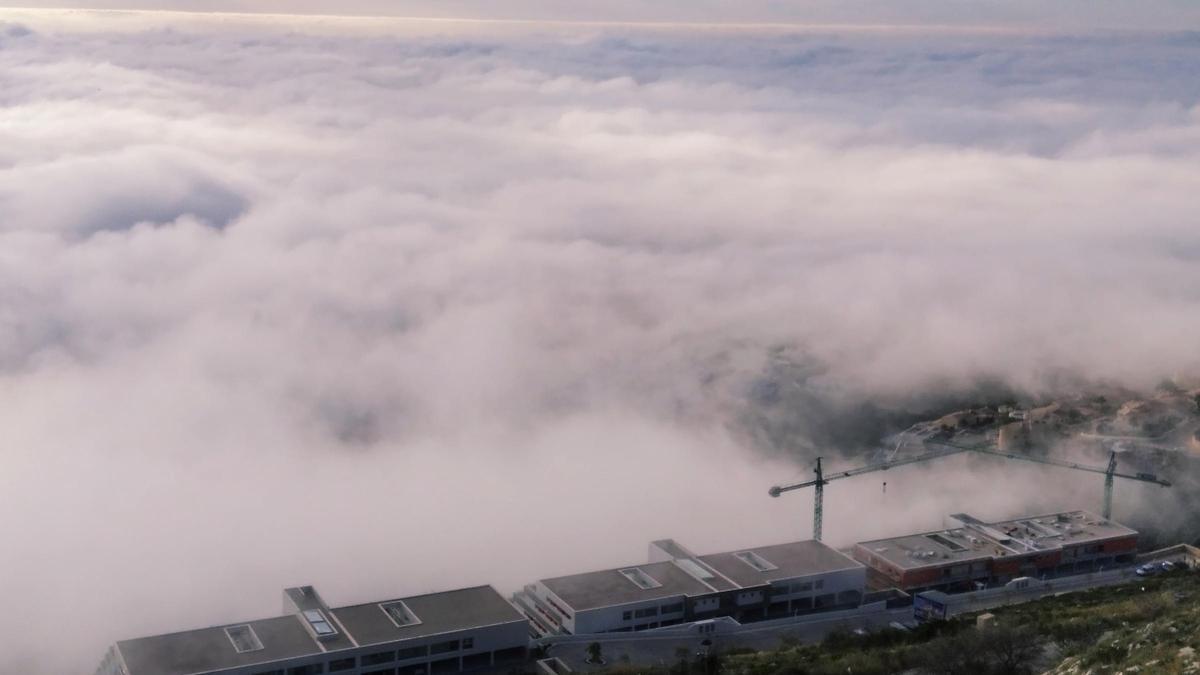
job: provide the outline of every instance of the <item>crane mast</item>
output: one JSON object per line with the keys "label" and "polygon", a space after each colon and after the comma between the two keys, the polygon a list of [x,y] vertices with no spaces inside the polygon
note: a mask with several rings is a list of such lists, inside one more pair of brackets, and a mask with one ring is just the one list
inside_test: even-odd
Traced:
{"label": "crane mast", "polygon": [[1105,475],[1105,481],[1103,505],[1103,516],[1106,520],[1111,518],[1112,502],[1115,472],[1117,461],[1115,451],[1111,451]]}
{"label": "crane mast", "polygon": [[813,538],[819,542],[822,536],[823,518],[823,495],[825,482],[822,469],[821,458],[819,456],[816,461],[815,473],[816,477],[814,489],[814,509]]}

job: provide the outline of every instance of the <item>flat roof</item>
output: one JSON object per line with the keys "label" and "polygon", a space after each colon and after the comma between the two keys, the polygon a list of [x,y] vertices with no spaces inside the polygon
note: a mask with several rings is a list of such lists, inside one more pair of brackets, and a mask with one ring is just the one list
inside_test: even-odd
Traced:
{"label": "flat roof", "polygon": [[[361,646],[405,640],[511,622],[522,622],[527,620],[489,585],[335,608],[321,608],[326,615],[332,614],[339,636],[319,644],[309,633],[298,614],[224,624],[219,626],[120,641],[117,645],[131,675],[191,675],[323,654],[327,650],[330,655],[354,647],[354,640]],[[226,627],[249,625],[263,648],[239,653],[226,633]],[[378,605],[401,600],[421,622],[399,629]]]}
{"label": "flat roof", "polygon": [[[332,609],[333,614],[351,635],[363,646],[428,636],[511,622],[526,621],[525,617],[489,585],[417,596],[391,599]],[[401,627],[397,626],[379,605],[402,600],[419,622]]]}
{"label": "flat roof", "polygon": [[726,591],[735,589],[739,587],[737,583],[725,577],[710,565],[702,560],[687,548],[672,539],[664,539],[652,542],[652,547],[656,547],[663,553],[672,557],[677,565],[693,576],[699,575],[704,583],[718,591]]}
{"label": "flat roof", "polygon": [[[742,587],[761,585],[775,581],[829,573],[836,571],[864,567],[861,563],[818,541],[808,540],[700,556],[701,560]],[[752,553],[776,569],[759,570],[738,556],[743,553]]]}
{"label": "flat roof", "polygon": [[[694,596],[714,593],[713,589],[694,578],[673,562],[665,561],[584,573],[542,580],[541,583],[577,612],[602,607],[680,596]],[[632,568],[640,569],[660,585],[654,588],[642,589],[619,571]]]}
{"label": "flat roof", "polygon": [[1077,510],[1065,512],[1019,518],[991,523],[990,527],[1013,540],[1008,546],[1021,553],[1062,548],[1063,546],[1084,543],[1095,543],[1112,539],[1137,536],[1137,531],[1088,511]]}
{"label": "flat roof", "polygon": [[1025,517],[995,522],[983,522],[964,513],[951,516],[964,526],[862,542],[858,546],[902,569],[957,564],[990,558],[1057,550],[1066,545],[1091,543],[1138,535],[1137,531],[1083,509],[1050,514]]}
{"label": "flat roof", "polygon": [[[679,556],[676,560],[649,563],[541,580],[545,586],[573,609],[579,611],[681,596],[698,596],[742,588],[762,586],[773,581],[816,575],[840,570],[862,568],[861,563],[817,541],[803,541],[697,556],[672,540],[661,540],[653,544],[666,553]],[[620,571],[638,568],[660,585],[651,588],[640,588]],[[757,569],[738,556],[751,552],[766,562],[765,569]],[[712,571],[712,576],[701,581],[684,568],[691,565],[701,568],[697,573]]]}
{"label": "flat roof", "polygon": [[960,527],[863,542],[856,544],[901,569],[910,569],[934,565],[957,564],[990,559],[1002,551],[1006,556],[1016,553],[999,544],[965,528]]}
{"label": "flat roof", "polygon": [[131,675],[187,675],[319,654],[323,651],[302,625],[301,619],[295,615],[232,623],[227,626],[250,625],[264,647],[260,650],[238,653],[225,631],[226,626],[219,626],[118,642],[118,647]]}

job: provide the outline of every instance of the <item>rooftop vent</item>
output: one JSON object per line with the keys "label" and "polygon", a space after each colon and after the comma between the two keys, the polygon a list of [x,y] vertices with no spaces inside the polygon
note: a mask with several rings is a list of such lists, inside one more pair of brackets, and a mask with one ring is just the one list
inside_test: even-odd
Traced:
{"label": "rooftop vent", "polygon": [[255,633],[250,625],[238,625],[224,628],[225,632],[238,653],[242,653],[256,651],[263,649],[263,645]]}
{"label": "rooftop vent", "polygon": [[419,624],[422,622],[401,600],[378,604],[381,609],[396,626],[400,628]]}
{"label": "rooftop vent", "polygon": [[619,570],[619,573],[626,577],[630,581],[640,588],[646,590],[660,587],[663,585],[651,577],[640,568],[628,568]]}
{"label": "rooftop vent", "polygon": [[759,572],[765,572],[778,569],[778,567],[753,551],[743,551],[745,552],[734,553],[735,557]]}
{"label": "rooftop vent", "polygon": [[303,617],[318,638],[322,638],[336,635],[337,631],[326,618],[322,611],[315,609],[311,609],[302,611]]}

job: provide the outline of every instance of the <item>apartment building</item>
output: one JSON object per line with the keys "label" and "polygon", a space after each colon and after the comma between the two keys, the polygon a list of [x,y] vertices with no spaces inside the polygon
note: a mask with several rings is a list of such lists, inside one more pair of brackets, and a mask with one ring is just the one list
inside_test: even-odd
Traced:
{"label": "apartment building", "polygon": [[818,541],[804,541],[698,556],[676,542],[669,539],[652,542],[647,563],[540,580],[514,595],[513,601],[529,619],[534,636],[639,631],[725,616],[748,622],[818,611],[856,607],[862,602],[865,585],[865,566]]}
{"label": "apartment building", "polygon": [[951,592],[1002,584],[1018,577],[1039,578],[1083,573],[1132,562],[1136,553],[1138,536],[1136,531],[1087,511],[1073,511],[987,523],[966,514],[955,514],[950,518],[958,525],[947,529],[857,543],[852,550],[852,556],[870,569],[870,582],[874,587],[894,586],[907,591],[940,590]]}
{"label": "apartment building", "polygon": [[119,642],[109,649],[96,675],[377,675],[427,675],[466,672],[526,661],[529,629],[527,619],[489,585],[341,607],[328,607],[311,585],[284,590],[284,615]]}

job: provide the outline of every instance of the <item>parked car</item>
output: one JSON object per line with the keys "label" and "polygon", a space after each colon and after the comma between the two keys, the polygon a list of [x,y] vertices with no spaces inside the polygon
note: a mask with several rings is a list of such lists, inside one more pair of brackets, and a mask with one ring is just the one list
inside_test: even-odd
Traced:
{"label": "parked car", "polygon": [[1160,567],[1162,571],[1167,572],[1172,571],[1178,568],[1180,566],[1176,563],[1171,561],[1164,561],[1160,563]]}
{"label": "parked car", "polygon": [[1135,572],[1137,576],[1147,577],[1156,575],[1162,572],[1163,570],[1160,564],[1152,563],[1148,563],[1138,567]]}

